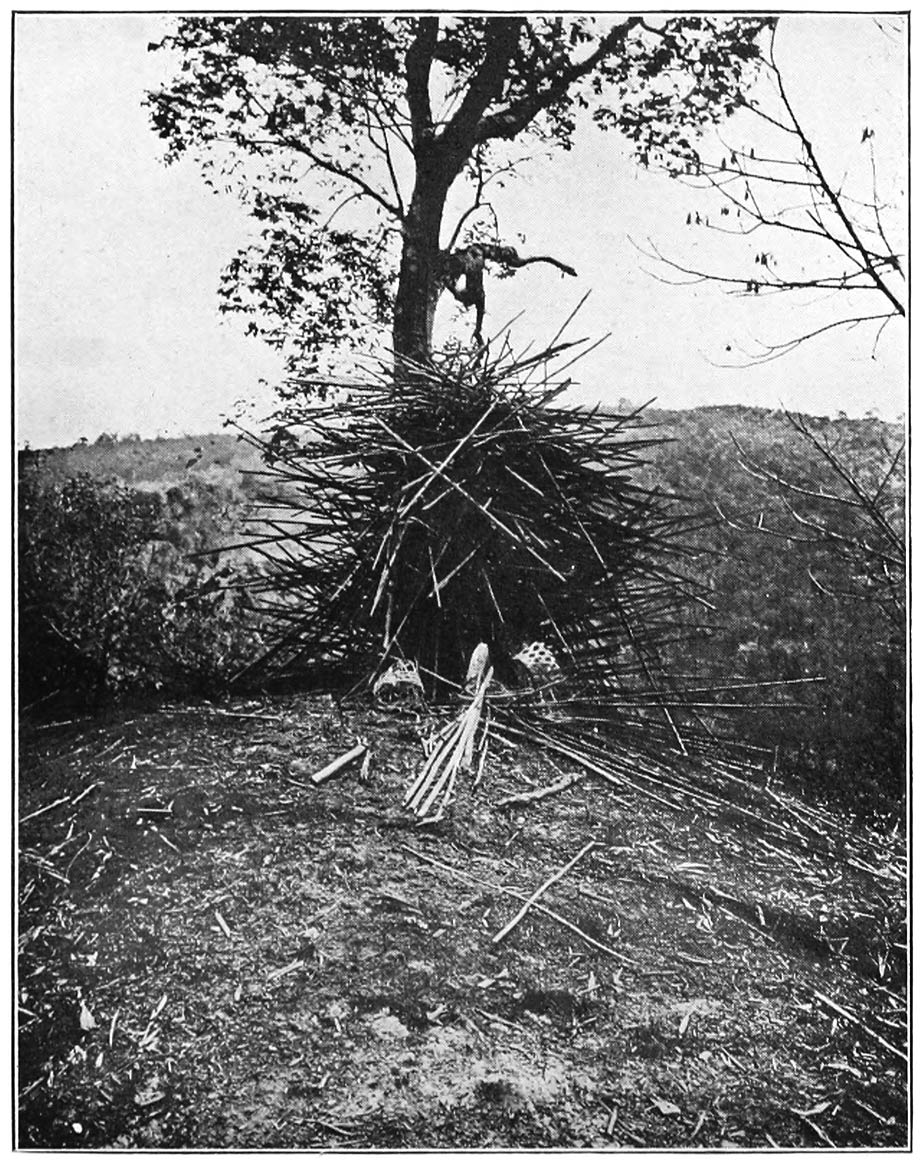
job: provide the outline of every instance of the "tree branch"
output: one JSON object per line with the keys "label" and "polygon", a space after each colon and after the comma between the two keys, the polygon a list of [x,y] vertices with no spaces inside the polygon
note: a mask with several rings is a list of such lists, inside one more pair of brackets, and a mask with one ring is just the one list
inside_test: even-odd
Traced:
{"label": "tree branch", "polygon": [[635,27],[646,27],[642,17],[632,17],[610,30],[601,40],[594,51],[586,59],[556,73],[547,88],[509,104],[505,109],[499,110],[482,120],[476,129],[476,141],[483,142],[496,138],[511,139],[519,133],[542,111],[564,97],[574,83],[591,72],[603,60],[621,47]]}
{"label": "tree branch", "polygon": [[888,299],[897,315],[905,317],[905,308],[880,276],[864,243],[857,233],[850,217],[844,209],[838,195],[830,185],[819,163],[812,145],[802,128],[789,101],[783,82],[772,53],[770,63],[777,79],[779,93],[793,125],[807,155],[812,170],[823,189],[839,220],[861,256],[878,290]]}
{"label": "tree branch", "polygon": [[405,59],[406,93],[409,110],[413,147],[418,147],[431,136],[433,127],[429,90],[429,77],[439,32],[439,17],[426,16],[419,20],[417,34],[407,52]]}
{"label": "tree branch", "polygon": [[497,18],[489,22],[484,58],[469,84],[460,106],[444,128],[438,140],[443,153],[461,160],[466,158],[474,144],[482,140],[478,133],[480,122],[486,108],[502,91],[511,58],[516,47],[523,23],[522,18]]}
{"label": "tree branch", "polygon": [[[280,145],[285,145],[304,155],[320,169],[338,178],[351,182],[365,195],[377,203],[391,215],[399,220],[402,218],[399,208],[368,184],[357,174],[348,169],[318,155],[301,139],[284,133],[268,140],[268,144],[276,148]],[[261,101],[251,92],[246,92],[246,97],[255,104],[268,120],[269,112]]]}

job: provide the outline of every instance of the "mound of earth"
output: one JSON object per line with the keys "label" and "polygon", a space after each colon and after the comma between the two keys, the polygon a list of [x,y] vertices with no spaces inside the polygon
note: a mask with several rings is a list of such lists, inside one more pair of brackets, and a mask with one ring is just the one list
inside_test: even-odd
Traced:
{"label": "mound of earth", "polygon": [[[867,838],[860,862],[844,844],[852,825],[772,794],[817,846],[781,845],[754,813],[613,784],[574,769],[572,785],[552,757],[530,746],[493,746],[477,789],[461,784],[449,817],[427,827],[401,811],[402,796],[420,764],[429,719],[314,697],[159,710],[23,728],[20,775],[18,1144],[23,1147],[117,1148],[892,1147],[906,1146],[905,910],[899,838]],[[367,773],[355,766],[317,787],[306,776],[363,739],[371,746]],[[528,897],[590,841],[596,844],[497,941]],[[558,794],[523,804],[498,804],[513,796],[557,783]]]}

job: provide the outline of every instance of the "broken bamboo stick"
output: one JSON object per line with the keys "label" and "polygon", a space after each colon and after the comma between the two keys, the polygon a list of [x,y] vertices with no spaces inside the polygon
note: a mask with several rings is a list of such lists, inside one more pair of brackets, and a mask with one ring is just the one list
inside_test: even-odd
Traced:
{"label": "broken bamboo stick", "polygon": [[582,848],[577,855],[556,872],[549,877],[545,881],[524,904],[512,919],[492,937],[491,943],[495,945],[508,935],[526,915],[528,911],[552,885],[558,881],[570,870],[591,850],[596,846],[597,842],[591,841]]}
{"label": "broken bamboo stick", "polygon": [[572,775],[566,775],[556,783],[536,790],[515,794],[496,803],[496,807],[523,805],[538,801],[555,794],[563,792],[570,788],[578,779]]}
{"label": "broken bamboo stick", "polygon": [[[466,885],[484,887],[495,892],[508,895],[521,901],[525,901],[527,896],[511,888],[472,875],[468,875],[411,847],[405,845],[401,848],[414,857],[454,877]],[[637,961],[591,937],[572,922],[541,903],[534,903],[534,910],[546,916],[572,932],[590,946],[632,967],[640,966]]]}
{"label": "broken bamboo stick", "polygon": [[907,1053],[890,1044],[887,1040],[864,1023],[852,1012],[840,1005],[818,990],[813,989],[813,996],[832,1011],[845,1019],[859,1028],[884,1048],[908,1063]]}
{"label": "broken bamboo stick", "polygon": [[359,743],[311,776],[311,781],[314,785],[318,785],[340,773],[344,769],[362,757],[367,751],[368,745]]}

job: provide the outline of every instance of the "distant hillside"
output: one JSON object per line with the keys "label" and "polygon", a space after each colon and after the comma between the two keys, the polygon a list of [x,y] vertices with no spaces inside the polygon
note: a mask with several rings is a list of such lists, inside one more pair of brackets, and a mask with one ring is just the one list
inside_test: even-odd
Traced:
{"label": "distant hillside", "polygon": [[[239,472],[261,469],[259,453],[230,430],[211,434],[149,439],[102,437],[93,443],[30,451],[24,457],[41,461],[45,472],[57,479],[84,473],[101,478],[115,478],[140,488],[164,488],[181,483],[190,475],[234,484],[250,493]],[[650,437],[666,439],[671,445],[653,449],[650,456],[659,473],[666,473],[665,485],[684,494],[704,485],[715,458],[736,460],[732,437],[758,458],[766,451],[789,449],[796,442],[783,411],[734,405],[701,407],[675,411],[650,408],[641,415],[651,427]],[[875,448],[902,440],[902,426],[869,418],[859,420],[814,418],[814,422],[846,451]],[[602,410],[614,416],[617,410]]]}
{"label": "distant hillside", "polygon": [[137,488],[162,491],[185,481],[193,474],[198,478],[249,492],[240,471],[258,470],[261,464],[257,452],[231,431],[205,435],[150,439],[102,437],[93,443],[79,443],[72,446],[20,452],[20,462],[40,463],[45,474],[58,481],[83,473],[102,479],[115,479]]}

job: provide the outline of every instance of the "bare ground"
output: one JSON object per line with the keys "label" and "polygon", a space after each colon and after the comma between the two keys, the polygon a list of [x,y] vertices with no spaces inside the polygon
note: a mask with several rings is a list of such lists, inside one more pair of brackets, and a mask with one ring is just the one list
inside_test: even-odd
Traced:
{"label": "bare ground", "polygon": [[[420,719],[314,697],[159,710],[23,729],[20,766],[19,1145],[25,1147],[375,1147],[899,1147],[907,1144],[903,845],[898,838],[857,838],[851,825],[777,795],[739,787],[749,814],[649,782],[615,788],[586,773],[566,792],[529,805],[498,807],[503,798],[560,779],[561,767],[529,747],[494,750],[478,790],[462,789],[448,821],[424,828],[400,812],[401,797],[422,756]],[[533,890],[593,839],[598,845],[540,900],[584,935],[533,908],[504,940],[491,939]],[[373,750],[366,778],[356,768],[317,788],[304,777],[363,737]],[[767,804],[800,830],[780,836],[764,815]]]}

